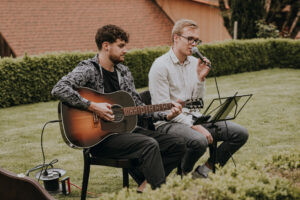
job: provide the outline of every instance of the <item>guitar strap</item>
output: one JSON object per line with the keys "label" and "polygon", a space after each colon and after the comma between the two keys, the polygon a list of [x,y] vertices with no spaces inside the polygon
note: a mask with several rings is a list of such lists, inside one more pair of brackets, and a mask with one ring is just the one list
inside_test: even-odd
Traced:
{"label": "guitar strap", "polygon": [[100,71],[100,67],[102,67],[98,64],[92,61],[92,63],[94,66],[100,73],[103,79],[103,74],[101,69]]}

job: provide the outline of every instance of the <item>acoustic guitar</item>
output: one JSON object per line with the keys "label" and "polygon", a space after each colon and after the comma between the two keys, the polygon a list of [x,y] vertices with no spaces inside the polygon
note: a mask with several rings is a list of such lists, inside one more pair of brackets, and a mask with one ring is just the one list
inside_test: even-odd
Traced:
{"label": "acoustic guitar", "polygon": [[[76,108],[60,101],[58,108],[58,116],[61,121],[60,123],[61,133],[64,140],[71,148],[89,148],[96,145],[108,136],[115,133],[127,133],[132,131],[137,125],[137,114],[151,113],[159,111],[169,110],[173,107],[172,103],[161,104],[140,106],[135,106],[135,103],[130,94],[124,91],[119,91],[111,93],[102,94],[87,88],[79,88],[78,91],[82,97],[96,103],[108,103],[112,105],[111,108],[115,117],[114,121],[107,121],[103,120],[93,112]],[[195,99],[193,100],[189,100],[181,103],[183,107],[186,107],[192,109],[204,107],[202,99]]]}

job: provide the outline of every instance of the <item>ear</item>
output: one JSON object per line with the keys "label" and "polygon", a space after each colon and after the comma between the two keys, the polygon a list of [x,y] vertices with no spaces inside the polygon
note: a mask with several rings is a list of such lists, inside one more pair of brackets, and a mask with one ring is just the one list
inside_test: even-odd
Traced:
{"label": "ear", "polygon": [[108,51],[109,49],[109,42],[103,42],[102,44],[102,48],[104,51]]}
{"label": "ear", "polygon": [[173,38],[175,43],[176,42],[178,41],[180,36],[176,34],[175,33],[173,37],[175,38]]}

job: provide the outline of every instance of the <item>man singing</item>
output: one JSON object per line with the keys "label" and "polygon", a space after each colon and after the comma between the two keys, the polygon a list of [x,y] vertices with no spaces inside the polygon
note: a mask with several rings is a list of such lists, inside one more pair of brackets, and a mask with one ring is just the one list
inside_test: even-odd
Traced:
{"label": "man singing", "polygon": [[[172,38],[173,44],[171,48],[167,53],[156,59],[151,68],[149,74],[149,88],[153,104],[175,101],[178,99],[185,100],[193,98],[204,98],[205,90],[205,79],[210,70],[209,65],[211,61],[204,57],[204,62],[192,56],[192,48],[198,45],[200,42],[199,38],[200,32],[199,28],[194,21],[184,19],[176,22],[172,31]],[[232,122],[227,122],[227,127],[224,121],[216,123],[221,130],[218,132],[218,136],[212,137],[214,134],[214,129],[210,127],[210,124],[200,125],[194,125],[193,115],[202,115],[199,113],[193,113],[186,109],[183,109],[183,112],[169,122],[163,121],[156,122],[156,130],[160,132],[184,138],[187,147],[187,151],[183,158],[181,165],[182,173],[185,174],[192,171],[194,166],[197,161],[205,152],[208,144],[212,144],[213,139],[224,142],[217,147],[217,155],[216,162],[224,166],[229,159],[241,146],[245,144],[248,138],[248,132],[244,127]],[[195,177],[207,177],[212,168],[212,158],[210,157],[205,164],[198,166],[192,174]]]}

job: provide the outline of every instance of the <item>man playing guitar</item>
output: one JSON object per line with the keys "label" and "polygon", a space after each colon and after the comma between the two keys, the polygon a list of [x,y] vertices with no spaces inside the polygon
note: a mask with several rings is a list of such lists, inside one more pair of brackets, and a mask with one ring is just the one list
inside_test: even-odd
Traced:
{"label": "man playing guitar", "polygon": [[[102,120],[109,121],[113,121],[115,117],[112,111],[112,105],[106,102],[93,102],[81,96],[77,89],[82,87],[89,88],[100,93],[110,93],[122,90],[130,94],[137,106],[144,105],[140,97],[135,88],[133,78],[128,67],[121,64],[127,51],[126,46],[128,42],[129,36],[126,32],[119,27],[114,25],[107,25],[98,29],[95,38],[99,51],[95,57],[81,62],[74,68],[74,70],[62,78],[54,87],[51,94],[58,98],[62,101],[74,107],[95,113]],[[137,126],[131,133],[112,134],[96,145],[90,148],[90,152],[95,156],[118,158],[135,159],[139,162],[136,168],[130,170],[131,176],[135,179],[139,186],[141,192],[148,181],[153,189],[158,187],[166,181],[166,177],[179,163],[185,152],[185,147],[184,140],[178,137],[160,133]],[[147,116],[157,120],[170,120],[181,113],[181,105],[176,103],[172,103],[174,106],[167,115],[161,112],[157,112]],[[139,119],[145,117],[145,113],[144,116],[140,116]]]}

